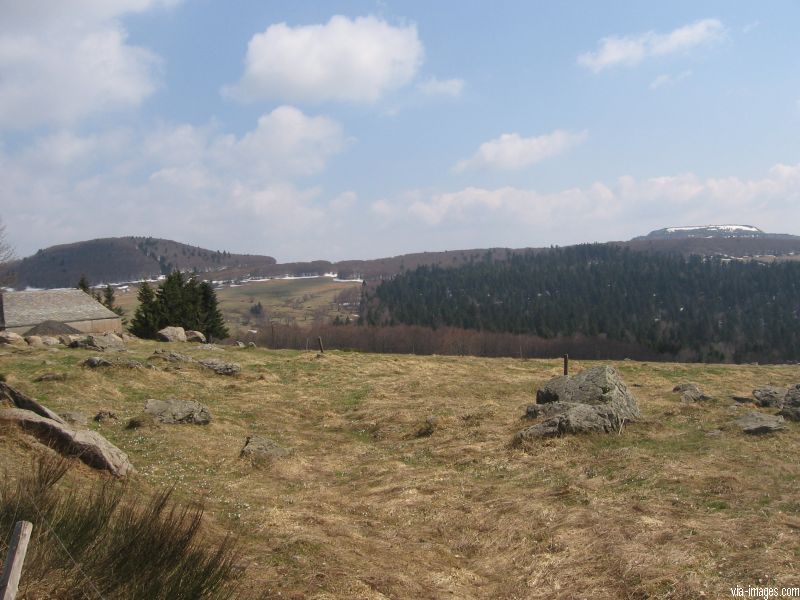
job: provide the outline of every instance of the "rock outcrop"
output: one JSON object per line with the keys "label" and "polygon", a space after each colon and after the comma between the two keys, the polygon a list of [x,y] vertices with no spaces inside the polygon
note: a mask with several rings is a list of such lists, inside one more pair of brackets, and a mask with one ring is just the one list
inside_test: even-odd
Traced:
{"label": "rock outcrop", "polygon": [[255,461],[268,461],[277,458],[281,458],[291,455],[290,451],[280,446],[271,439],[261,435],[247,436],[244,447],[240,450],[240,458],[249,458]]}
{"label": "rock outcrop", "polygon": [[785,429],[784,418],[781,416],[769,415],[757,412],[751,412],[736,420],[735,423],[744,433],[752,435],[760,435],[777,432]]}
{"label": "rock outcrop", "polygon": [[603,432],[608,433],[620,431],[625,423],[637,421],[641,416],[637,403],[615,368],[608,366],[601,366],[585,370],[574,376],[563,376],[552,379],[537,391],[537,404],[528,406],[526,418],[544,418],[544,421],[522,430],[514,437],[517,443],[542,438],[574,433]]}
{"label": "rock outcrop", "polygon": [[20,335],[12,332],[6,331],[2,331],[0,334],[0,345],[26,346],[27,344],[24,338]]}
{"label": "rock outcrop", "polygon": [[211,370],[218,374],[231,376],[236,375],[241,372],[241,366],[236,363],[225,362],[218,359],[202,359],[197,362],[202,366]]}
{"label": "rock outcrop", "polygon": [[710,396],[706,395],[698,385],[694,383],[684,383],[676,385],[673,389],[673,392],[681,393],[681,402],[691,403],[707,401],[712,399]]}
{"label": "rock outcrop", "polygon": [[800,384],[798,384],[789,389],[784,399],[784,402],[780,412],[778,414],[788,420],[797,422],[800,421]]}
{"label": "rock outcrop", "polygon": [[788,389],[783,387],[769,385],[756,389],[752,392],[756,405],[760,407],[767,407],[782,408]]}
{"label": "rock outcrop", "polygon": [[189,342],[194,342],[204,344],[207,342],[206,336],[202,332],[193,330],[185,331],[186,341]]}
{"label": "rock outcrop", "polygon": [[116,476],[123,477],[135,471],[126,454],[99,434],[93,431],[74,427],[66,423],[64,419],[32,399],[4,383],[0,383],[0,395],[13,404],[14,408],[0,408],[0,421],[14,423],[63,455],[76,457],[86,464],[94,468],[108,471]]}
{"label": "rock outcrop", "polygon": [[193,424],[204,425],[211,422],[212,417],[208,407],[192,400],[179,400],[173,399],[167,400],[147,399],[145,406],[145,413],[153,416],[158,422],[166,424]]}

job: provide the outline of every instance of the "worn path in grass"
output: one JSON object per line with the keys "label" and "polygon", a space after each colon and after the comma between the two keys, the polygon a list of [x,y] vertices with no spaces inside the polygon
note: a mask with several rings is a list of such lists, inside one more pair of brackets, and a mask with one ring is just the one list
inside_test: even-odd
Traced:
{"label": "worn path in grass", "polygon": [[[213,523],[240,536],[249,561],[246,587],[276,598],[730,598],[729,588],[740,585],[800,585],[800,492],[800,425],[790,423],[786,432],[768,438],[746,437],[729,424],[747,409],[729,399],[767,383],[787,385],[800,382],[797,366],[741,366],[615,363],[637,397],[645,417],[618,435],[569,437],[543,441],[523,451],[508,445],[538,385],[560,372],[559,361],[385,355],[254,350],[202,350],[196,346],[136,342],[124,357],[145,361],[156,347],[242,363],[242,376],[225,378],[191,365],[155,364],[159,370],[112,369],[91,371],[77,365],[91,353],[79,350],[1,350],[0,369],[12,384],[58,411],[77,410],[90,416],[104,408],[121,416],[117,423],[91,425],[127,452],[139,470],[134,486],[174,485],[183,499],[203,499]],[[123,426],[151,397],[193,399],[209,405],[215,418],[210,426],[166,426],[128,430]],[[265,434],[292,451],[291,457],[256,466],[237,458],[246,435]],[[699,405],[682,404],[671,387],[686,380],[699,383],[715,400]],[[2,462],[18,467],[22,454],[6,432]],[[50,371],[68,373],[67,381],[32,383],[34,376]],[[429,415],[438,417],[438,426],[430,437],[415,437]],[[572,362],[575,371],[598,363]]]}

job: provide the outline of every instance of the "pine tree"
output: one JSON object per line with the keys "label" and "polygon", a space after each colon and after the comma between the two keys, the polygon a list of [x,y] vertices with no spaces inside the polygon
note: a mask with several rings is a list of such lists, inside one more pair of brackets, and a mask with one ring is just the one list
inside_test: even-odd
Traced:
{"label": "pine tree", "polygon": [[228,337],[229,333],[225,325],[223,316],[218,306],[218,301],[212,285],[209,282],[205,281],[198,285],[200,300],[199,304],[202,323],[200,329],[209,340],[214,338],[219,339],[223,339]]}
{"label": "pine tree", "polygon": [[91,290],[89,281],[85,275],[82,275],[76,287],[86,293],[91,295]]}
{"label": "pine tree", "polygon": [[107,285],[103,292],[102,299],[102,303],[110,310],[116,314],[120,316],[124,316],[124,310],[120,307],[115,305],[115,293],[113,288],[111,285]]}
{"label": "pine tree", "polygon": [[152,288],[147,282],[143,282],[139,290],[137,297],[139,304],[130,326],[130,331],[135,335],[142,338],[154,338],[158,330],[162,328],[161,310],[155,293]]}

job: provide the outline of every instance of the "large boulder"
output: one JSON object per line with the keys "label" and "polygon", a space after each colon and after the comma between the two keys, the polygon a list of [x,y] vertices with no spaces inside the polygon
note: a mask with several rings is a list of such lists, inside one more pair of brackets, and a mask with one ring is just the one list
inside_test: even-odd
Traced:
{"label": "large boulder", "polygon": [[207,342],[206,336],[202,332],[193,330],[185,331],[186,341],[189,342],[195,342],[203,344]]}
{"label": "large boulder", "polygon": [[757,412],[751,412],[736,420],[735,423],[744,433],[752,435],[761,435],[780,431],[785,429],[784,418],[781,416],[770,415]]}
{"label": "large boulder", "polygon": [[27,344],[32,347],[40,347],[44,346],[41,336],[32,335],[30,336],[25,336],[24,339]]}
{"label": "large boulder", "polygon": [[767,407],[782,408],[788,390],[788,388],[769,385],[754,389],[752,393],[755,399],[756,405],[760,407]]}
{"label": "large boulder", "polygon": [[585,370],[573,376],[563,376],[552,379],[537,391],[537,403],[528,407],[526,416],[530,418],[544,418],[544,421],[520,431],[514,439],[518,442],[529,441],[533,439],[573,433],[604,432],[619,432],[625,423],[637,421],[641,416],[636,400],[622,380],[617,370],[610,366],[600,366]]}
{"label": "large boulder", "polygon": [[145,413],[151,415],[158,421],[165,424],[197,424],[204,425],[210,423],[212,418],[208,407],[192,400],[177,400],[173,399],[167,400],[147,399],[145,406]]}
{"label": "large boulder", "polygon": [[789,389],[785,397],[783,406],[781,410],[778,414],[788,420],[797,422],[800,421],[800,383]]}
{"label": "large boulder", "polygon": [[185,331],[182,327],[169,326],[162,329],[157,332],[157,338],[159,341],[170,342],[187,342],[187,337]]}
{"label": "large boulder", "polygon": [[7,331],[0,331],[0,345],[26,346],[27,344],[24,338],[19,334]]}

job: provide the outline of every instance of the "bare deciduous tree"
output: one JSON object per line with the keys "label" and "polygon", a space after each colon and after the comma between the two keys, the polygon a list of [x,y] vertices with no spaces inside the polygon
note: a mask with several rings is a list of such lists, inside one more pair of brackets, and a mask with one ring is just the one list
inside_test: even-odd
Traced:
{"label": "bare deciduous tree", "polygon": [[7,240],[6,227],[1,218],[0,219],[0,266],[14,259],[14,253],[13,249]]}

